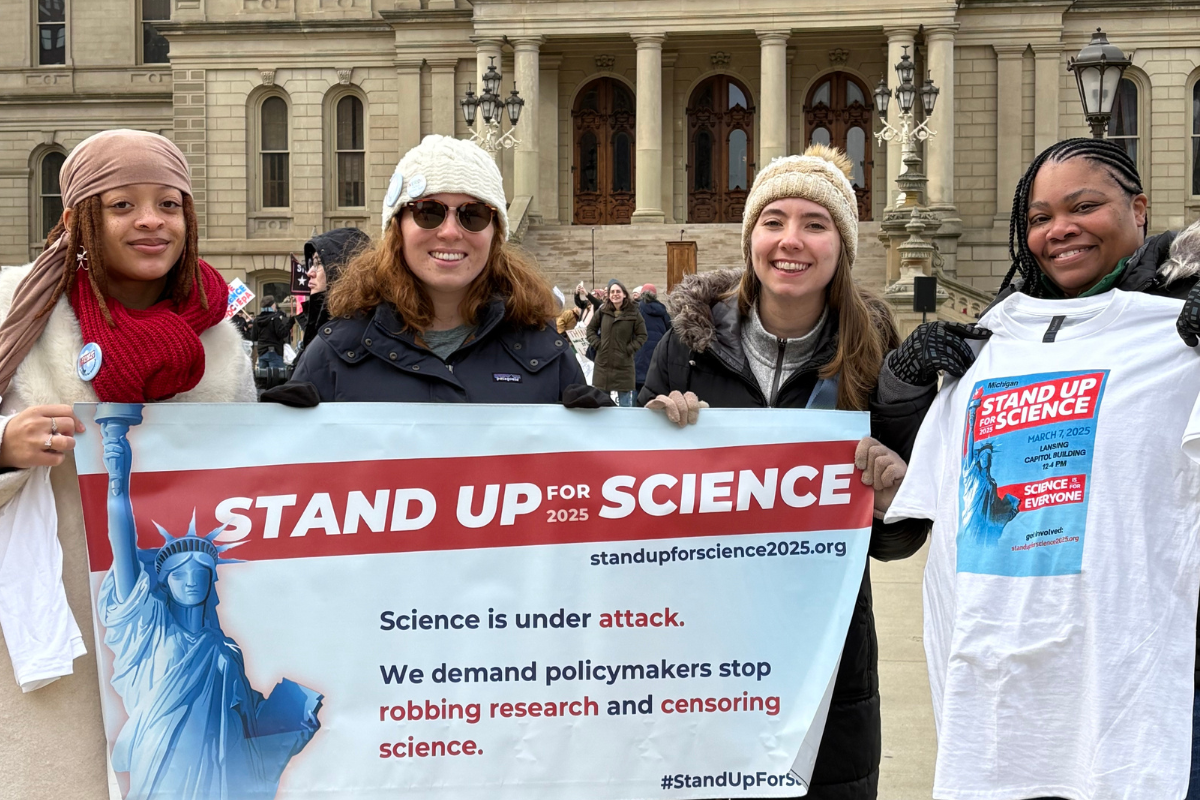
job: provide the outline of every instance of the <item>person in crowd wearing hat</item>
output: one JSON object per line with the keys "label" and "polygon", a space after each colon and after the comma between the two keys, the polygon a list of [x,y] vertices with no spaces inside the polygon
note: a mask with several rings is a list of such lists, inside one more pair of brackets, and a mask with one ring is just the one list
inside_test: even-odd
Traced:
{"label": "person in crowd wearing hat", "polygon": [[636,381],[636,391],[640,392],[645,381],[653,353],[659,342],[671,327],[671,318],[664,304],[658,300],[656,286],[650,282],[634,290],[640,297],[638,305],[647,329],[647,340],[636,353],[635,359]]}
{"label": "person in crowd wearing hat", "polygon": [[401,157],[383,203],[383,236],[352,259],[331,289],[328,303],[332,319],[324,325],[300,359],[291,381],[263,398],[307,406],[319,401],[396,401],[524,403],[559,403],[566,388],[584,381],[566,337],[558,334],[553,325],[557,305],[550,286],[532,261],[508,243],[509,225],[501,176],[494,160],[474,143],[433,134]]}
{"label": "person in crowd wearing hat", "polygon": [[607,287],[607,299],[587,326],[587,341],[595,352],[592,385],[603,392],[616,392],[618,405],[632,408],[636,383],[635,354],[646,341],[648,336],[646,324],[624,285],[616,279],[611,279]]}
{"label": "person in crowd wearing hat", "polygon": [[95,658],[79,659],[94,642],[83,519],[72,449],[84,426],[72,412],[73,402],[251,402],[256,398],[250,364],[234,325],[224,321],[229,289],[220,274],[197,256],[198,231],[186,158],[166,137],[140,131],[114,130],[92,136],[75,147],[59,171],[64,212],[34,264],[0,271],[0,540],[22,543],[7,550],[0,612],[5,652],[13,665],[17,680],[0,680],[0,702],[13,735],[0,762],[0,785],[13,797],[95,798],[108,796],[108,773]]}
{"label": "person in crowd wearing hat", "polygon": [[305,309],[307,315],[301,345],[301,351],[309,345],[323,325],[331,319],[327,306],[328,288],[337,278],[343,267],[357,251],[369,245],[370,237],[358,228],[346,227],[336,229],[317,235],[306,243],[304,249],[310,293]]}
{"label": "person in crowd wearing hat", "polygon": [[[860,442],[855,460],[863,482],[874,485],[876,509],[869,554],[886,560],[910,555],[920,547],[900,548],[893,543],[919,539],[894,530],[906,527],[921,528],[920,540],[928,523],[884,525],[881,520],[906,469],[899,452],[908,453],[916,428],[908,426],[910,408],[886,408],[873,397],[883,357],[900,340],[887,305],[852,279],[858,240],[857,199],[850,179],[851,163],[841,151],[815,144],[802,155],[777,159],[758,174],[745,204],[742,242],[745,268],[707,272],[687,277],[671,294],[672,328],[656,348],[638,402],[650,408],[662,409],[681,426],[694,421],[702,406],[871,410],[871,435]],[[868,566],[854,608],[807,797],[819,800],[875,800],[882,747],[876,637]]]}

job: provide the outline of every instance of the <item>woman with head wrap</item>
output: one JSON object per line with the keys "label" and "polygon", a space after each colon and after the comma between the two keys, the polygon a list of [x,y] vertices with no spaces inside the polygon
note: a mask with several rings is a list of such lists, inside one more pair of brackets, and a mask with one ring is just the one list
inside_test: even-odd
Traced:
{"label": "woman with head wrap", "polygon": [[[0,786],[20,797],[93,798],[107,795],[106,749],[100,714],[95,660],[81,659],[77,676],[51,683],[73,672],[73,662],[93,640],[82,513],[72,450],[83,427],[70,408],[75,402],[254,401],[250,364],[233,326],[224,321],[228,289],[218,272],[198,258],[196,223],[187,164],[181,152],[164,136],[120,129],[94,135],[74,148],[59,176],[66,210],[34,264],[0,271],[0,539],[11,538],[0,566],[0,624],[18,682],[0,681],[0,702],[13,732],[0,766]],[[49,753],[70,754],[49,765]],[[48,685],[31,698],[20,694]],[[13,529],[13,518],[32,523]]]}

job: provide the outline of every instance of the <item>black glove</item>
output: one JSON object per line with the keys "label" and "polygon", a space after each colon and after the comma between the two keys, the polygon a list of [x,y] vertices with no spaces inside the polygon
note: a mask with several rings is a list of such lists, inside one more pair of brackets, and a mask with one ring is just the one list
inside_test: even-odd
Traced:
{"label": "black glove", "polygon": [[565,408],[578,409],[582,408],[591,409],[615,406],[610,394],[588,384],[571,384],[564,388],[561,399],[562,404]]}
{"label": "black glove", "polygon": [[1196,347],[1200,342],[1200,283],[1196,283],[1190,290],[1176,323],[1177,330],[1180,336],[1189,347]]}
{"label": "black glove", "polygon": [[937,321],[920,324],[898,349],[889,354],[888,365],[895,377],[908,384],[921,386],[932,384],[937,380],[938,372],[943,371],[956,378],[961,377],[975,360],[975,355],[966,339],[985,340],[991,336],[991,331],[971,324]]}
{"label": "black glove", "polygon": [[316,387],[310,382],[288,382],[264,391],[260,397],[260,402],[272,402],[295,408],[311,408],[319,405],[320,399]]}

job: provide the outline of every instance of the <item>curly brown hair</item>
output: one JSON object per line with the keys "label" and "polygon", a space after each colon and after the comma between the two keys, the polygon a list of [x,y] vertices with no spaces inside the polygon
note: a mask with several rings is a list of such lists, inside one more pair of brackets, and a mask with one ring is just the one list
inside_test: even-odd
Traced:
{"label": "curly brown hair", "polygon": [[[826,379],[839,376],[837,408],[845,410],[868,410],[870,396],[877,384],[884,357],[891,350],[899,346],[900,339],[890,307],[873,292],[855,283],[851,274],[851,265],[846,247],[841,247],[836,272],[825,290],[827,304],[838,317],[838,342],[835,357],[820,370],[819,376]],[[761,284],[751,264],[747,263],[741,281],[732,294],[738,296],[739,314],[746,317],[757,302]]]}
{"label": "curly brown hair", "polygon": [[[66,244],[65,262],[67,266],[47,305],[37,313],[38,317],[50,312],[61,296],[71,294],[79,271],[73,267],[80,252],[85,252],[88,266],[86,273],[106,321],[110,327],[116,327],[106,302],[108,278],[102,250],[103,206],[99,195],[93,195],[76,204],[70,217],[69,228],[61,218],[47,236],[44,250],[49,249],[65,233],[69,234]],[[186,301],[195,286],[202,308],[209,308],[202,283],[199,279],[198,228],[192,197],[184,192],[182,202],[186,233],[183,250],[178,261],[168,273],[166,291],[176,303]]]}
{"label": "curly brown hair", "polygon": [[[433,304],[418,278],[414,275],[403,256],[403,240],[398,215],[385,231],[384,236],[356,254],[346,266],[329,292],[329,309],[332,316],[349,316],[369,311],[382,303],[391,305],[408,328],[420,332],[427,330],[434,321]],[[493,239],[485,268],[470,286],[459,308],[462,318],[469,324],[475,323],[479,310],[495,297],[502,297],[505,303],[505,321],[516,327],[544,327],[556,316],[558,305],[550,286],[531,257],[497,235]]]}

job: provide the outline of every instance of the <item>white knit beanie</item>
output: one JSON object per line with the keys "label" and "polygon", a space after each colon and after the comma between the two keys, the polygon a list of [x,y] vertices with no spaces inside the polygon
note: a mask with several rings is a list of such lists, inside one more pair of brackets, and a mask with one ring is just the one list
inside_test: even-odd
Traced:
{"label": "white knit beanie", "polygon": [[509,228],[502,177],[495,160],[476,144],[451,137],[433,134],[428,136],[402,156],[392,177],[382,208],[382,227],[385,232],[393,216],[407,204],[422,197],[442,193],[464,194],[469,195],[495,208],[501,235],[507,241]]}
{"label": "white knit beanie", "polygon": [[852,162],[841,150],[816,143],[810,146],[802,155],[777,158],[757,175],[747,199],[743,214],[742,249],[745,260],[749,263],[751,234],[763,209],[770,203],[783,198],[801,198],[815,202],[828,210],[839,232],[851,266],[855,263],[858,239],[858,218],[857,197],[850,179],[853,168]]}

